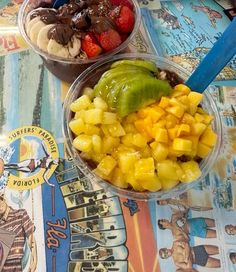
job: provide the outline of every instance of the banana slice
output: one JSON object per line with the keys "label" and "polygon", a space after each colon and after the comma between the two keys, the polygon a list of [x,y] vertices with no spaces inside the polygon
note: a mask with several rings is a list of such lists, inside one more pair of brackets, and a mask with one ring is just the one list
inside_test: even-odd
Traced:
{"label": "banana slice", "polygon": [[74,58],[75,57],[80,53],[81,43],[80,39],[74,36],[72,38],[72,42],[68,44],[70,44],[68,49],[69,51],[70,57]]}
{"label": "banana slice", "polygon": [[40,21],[40,17],[38,16],[36,17],[31,20],[27,22],[26,23],[25,27],[27,35],[29,36],[30,34],[31,29],[33,26],[35,24]]}
{"label": "banana slice", "polygon": [[44,23],[40,20],[34,24],[30,30],[29,36],[30,38],[33,43],[37,44],[37,41],[38,35],[40,31],[46,24]]}
{"label": "banana slice", "polygon": [[62,45],[58,43],[53,39],[50,39],[48,44],[47,49],[48,53],[54,55],[64,58],[68,58],[69,56],[69,52],[67,48]]}
{"label": "banana slice", "polygon": [[48,37],[48,33],[50,29],[54,26],[54,24],[50,24],[48,25],[47,25],[42,28],[41,29],[38,34],[37,40],[37,44],[39,48],[45,51],[47,51],[47,47],[50,39]]}

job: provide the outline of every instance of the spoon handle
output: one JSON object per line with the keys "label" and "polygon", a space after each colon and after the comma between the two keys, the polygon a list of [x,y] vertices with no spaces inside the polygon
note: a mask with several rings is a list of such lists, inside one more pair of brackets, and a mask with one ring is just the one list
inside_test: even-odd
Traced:
{"label": "spoon handle", "polygon": [[54,0],[52,1],[53,7],[54,8],[58,8],[63,5],[69,2],[67,1],[69,0]]}
{"label": "spoon handle", "polygon": [[204,58],[194,71],[186,82],[186,85],[190,87],[194,91],[202,93],[215,78],[231,59],[236,53],[236,19],[235,17],[229,25]]}

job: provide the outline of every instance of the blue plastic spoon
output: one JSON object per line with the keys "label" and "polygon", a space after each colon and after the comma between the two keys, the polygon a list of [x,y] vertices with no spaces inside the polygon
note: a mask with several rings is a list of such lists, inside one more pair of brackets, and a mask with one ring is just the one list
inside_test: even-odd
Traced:
{"label": "blue plastic spoon", "polygon": [[192,90],[202,93],[215,78],[220,72],[227,64],[236,53],[236,19],[235,17],[229,25],[204,58],[194,71],[186,82],[186,83],[190,88]]}
{"label": "blue plastic spoon", "polygon": [[69,0],[53,0],[52,3],[53,3],[52,7],[57,9],[58,8],[63,5],[69,2],[67,1]]}

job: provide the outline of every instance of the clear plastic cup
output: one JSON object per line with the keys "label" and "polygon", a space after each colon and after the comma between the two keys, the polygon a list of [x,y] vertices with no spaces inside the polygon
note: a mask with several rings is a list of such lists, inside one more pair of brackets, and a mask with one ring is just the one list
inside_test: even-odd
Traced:
{"label": "clear plastic cup", "polygon": [[141,12],[138,4],[136,0],[129,0],[133,3],[135,16],[135,22],[134,27],[132,31],[129,35],[127,39],[119,46],[113,50],[102,54],[98,56],[93,58],[81,59],[78,58],[74,59],[69,59],[63,58],[53,55],[51,55],[46,52],[42,50],[36,45],[32,43],[28,36],[26,32],[25,25],[27,14],[32,10],[38,7],[42,2],[47,3],[47,6],[50,5],[51,0],[42,1],[40,0],[35,1],[33,0],[25,0],[21,6],[18,16],[18,26],[21,34],[27,43],[35,52],[41,56],[43,60],[45,65],[48,69],[50,71],[60,79],[70,83],[74,82],[78,75],[82,72],[92,64],[98,61],[116,54],[120,52],[124,52],[127,50],[128,46],[135,35],[138,31],[140,25],[141,19]]}
{"label": "clear plastic cup", "polygon": [[221,119],[215,103],[209,91],[215,87],[209,86],[204,93],[204,98],[201,103],[201,105],[209,114],[214,115],[214,120],[212,124],[213,129],[218,135],[217,141],[210,154],[200,162],[200,168],[203,174],[198,179],[190,183],[180,183],[172,189],[168,190],[163,190],[155,192],[140,192],[119,188],[104,180],[97,176],[92,170],[86,161],[83,160],[80,156],[80,152],[72,146],[73,134],[68,125],[74,114],[69,109],[70,104],[80,96],[82,91],[85,86],[93,87],[101,76],[110,66],[112,62],[123,59],[141,59],[153,61],[159,68],[175,72],[179,77],[185,81],[190,75],[187,71],[173,62],[163,58],[154,55],[134,53],[131,54],[119,54],[108,59],[99,62],[90,67],[78,77],[69,90],[64,103],[63,116],[63,131],[65,138],[66,147],[75,164],[84,174],[88,178],[93,182],[97,183],[105,189],[117,195],[131,199],[142,200],[149,200],[153,199],[158,200],[170,198],[181,194],[194,186],[202,180],[208,174],[217,158],[221,146],[222,128]]}

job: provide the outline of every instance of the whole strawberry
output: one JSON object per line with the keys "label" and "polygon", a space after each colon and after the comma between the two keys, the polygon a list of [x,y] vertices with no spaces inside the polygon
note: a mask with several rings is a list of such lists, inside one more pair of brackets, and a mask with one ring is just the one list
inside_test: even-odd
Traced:
{"label": "whole strawberry", "polygon": [[86,34],[84,38],[83,38],[81,42],[81,46],[82,50],[86,53],[89,58],[95,57],[99,55],[102,51],[102,49],[98,44],[97,40],[96,39],[93,35],[92,33],[87,33],[89,34]]}
{"label": "whole strawberry", "polygon": [[117,8],[116,8],[112,14],[112,17],[115,17],[115,21],[118,31],[125,33],[129,33],[132,32],[134,25],[135,21],[135,17],[133,12],[129,7],[125,6],[121,6]]}
{"label": "whole strawberry", "polygon": [[110,51],[114,49],[119,46],[122,42],[121,38],[119,34],[116,30],[112,29],[108,29],[110,30],[104,32],[100,34],[99,40],[100,44],[105,51]]}

